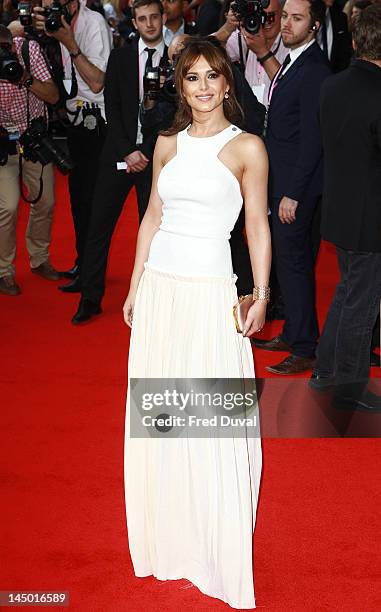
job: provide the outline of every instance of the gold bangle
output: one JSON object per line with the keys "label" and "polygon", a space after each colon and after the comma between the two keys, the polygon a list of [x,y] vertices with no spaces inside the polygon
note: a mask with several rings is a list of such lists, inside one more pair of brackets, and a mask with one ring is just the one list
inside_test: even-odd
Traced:
{"label": "gold bangle", "polygon": [[270,300],[270,287],[266,286],[255,286],[253,290],[253,301],[263,300],[264,301],[269,302]]}

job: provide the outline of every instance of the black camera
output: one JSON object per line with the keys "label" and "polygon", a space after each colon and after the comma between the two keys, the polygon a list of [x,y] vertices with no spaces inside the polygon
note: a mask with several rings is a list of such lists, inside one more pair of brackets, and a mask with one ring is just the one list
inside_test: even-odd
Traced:
{"label": "black camera", "polygon": [[162,74],[164,75],[165,79],[162,89],[163,94],[168,97],[171,98],[175,97],[177,94],[175,80],[175,66],[171,64],[168,64],[162,68]]}
{"label": "black camera", "polygon": [[22,154],[26,161],[39,162],[44,166],[52,162],[56,165],[62,174],[67,174],[73,167],[72,161],[64,153],[60,148],[56,146],[53,140],[48,133],[46,121],[43,117],[39,117],[32,120],[29,126],[19,139]]}
{"label": "black camera", "polygon": [[65,5],[61,5],[60,0],[53,0],[52,4],[44,9],[43,15],[45,16],[45,29],[49,32],[56,32],[62,25],[61,17],[63,16],[68,24],[70,24],[72,17],[66,7],[67,2]]}
{"label": "black camera", "polygon": [[23,68],[18,59],[17,55],[12,52],[8,47],[0,47],[0,79],[10,81],[8,82],[14,83],[18,82],[21,78],[23,74]]}
{"label": "black camera", "polygon": [[31,28],[32,26],[32,6],[30,2],[25,1],[23,2],[19,2],[18,5],[19,20],[21,24],[24,28]]}
{"label": "black camera", "polygon": [[145,73],[143,79],[143,85],[144,93],[145,97],[151,100],[156,100],[160,91],[160,67],[152,67],[146,67]]}
{"label": "black camera", "polygon": [[[165,66],[151,67],[147,68],[143,80],[143,85],[145,97],[151,100],[157,100],[161,91],[166,96],[172,97],[176,95],[176,91],[174,75],[175,68],[170,64],[163,65]],[[162,77],[164,77],[164,82],[162,81]]]}
{"label": "black camera", "polygon": [[256,34],[267,21],[267,16],[265,10],[270,4],[270,0],[236,0],[231,5],[231,9],[246,31],[252,34]]}

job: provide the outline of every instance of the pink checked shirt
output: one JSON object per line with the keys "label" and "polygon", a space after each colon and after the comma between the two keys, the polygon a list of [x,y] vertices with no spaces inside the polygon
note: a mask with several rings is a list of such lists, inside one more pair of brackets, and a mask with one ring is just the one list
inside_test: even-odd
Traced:
{"label": "pink checked shirt", "polygon": [[[25,87],[10,83],[4,80],[0,80],[0,126],[7,128],[12,126],[17,128],[21,135],[27,127],[27,90]],[[47,66],[46,61],[37,42],[29,41],[30,65],[30,71],[32,76],[43,82],[52,78]],[[30,91],[29,94],[30,116],[31,119],[39,117],[44,115],[44,102],[39,99]],[[21,49],[24,39],[20,37],[15,37],[14,42],[18,58],[22,65],[24,65],[21,53]]]}

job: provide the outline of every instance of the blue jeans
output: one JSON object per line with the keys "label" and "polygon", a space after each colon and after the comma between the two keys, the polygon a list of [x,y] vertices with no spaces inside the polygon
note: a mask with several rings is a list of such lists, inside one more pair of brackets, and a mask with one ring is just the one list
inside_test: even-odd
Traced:
{"label": "blue jeans", "polygon": [[370,253],[349,251],[336,247],[341,279],[337,285],[335,294],[328,313],[318,347],[315,371],[321,375],[335,378],[336,394],[359,397],[366,387],[369,377],[372,334],[380,308],[381,292],[381,253]]}

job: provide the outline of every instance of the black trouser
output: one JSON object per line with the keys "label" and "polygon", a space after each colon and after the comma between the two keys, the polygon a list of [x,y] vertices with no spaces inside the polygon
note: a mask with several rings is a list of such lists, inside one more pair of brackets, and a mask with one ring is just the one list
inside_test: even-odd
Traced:
{"label": "black trouser", "polygon": [[83,297],[87,298],[96,303],[101,302],[105,289],[105,277],[109,250],[113,233],[125,201],[132,187],[135,186],[137,194],[139,214],[139,220],[141,221],[145,213],[148,204],[152,179],[152,166],[151,161],[143,172],[127,173],[123,170],[116,170],[116,163],[107,162],[102,165],[97,181],[88,236],[85,249],[81,271],[81,284]]}
{"label": "black trouser", "polygon": [[83,255],[89,227],[93,199],[96,181],[98,176],[100,163],[100,156],[105,139],[106,127],[103,121],[98,130],[89,130],[81,125],[74,127],[68,128],[68,146],[71,157],[75,165],[69,176],[69,188],[72,214],[75,232],[77,257],[76,263],[80,268],[82,265]]}
{"label": "black trouser", "polygon": [[374,327],[372,338],[371,349],[373,350],[378,347],[380,347],[380,316],[379,314]]}
{"label": "black trouser", "polygon": [[[312,256],[314,267],[316,264],[321,242],[321,234],[320,232],[322,201],[320,197],[314,209],[311,226],[311,234]],[[283,308],[283,301],[279,284],[276,272],[275,260],[273,257],[271,267],[270,276],[271,300],[269,305],[268,312],[271,310],[276,311]]]}
{"label": "black trouser", "polygon": [[278,281],[284,302],[285,316],[285,322],[281,336],[283,341],[291,347],[292,354],[301,357],[314,358],[318,335],[318,326],[315,302],[315,281],[311,239],[311,228],[317,198],[300,202],[296,212],[296,220],[291,224],[282,224],[278,216],[280,199],[272,200],[271,220],[273,245],[273,253]]}
{"label": "black trouser", "polygon": [[245,295],[251,293],[253,289],[253,278],[250,257],[248,247],[244,237],[243,232],[245,225],[245,219],[244,208],[243,208],[231,233],[230,244],[231,250],[233,271],[237,276],[237,291],[238,295]]}
{"label": "black trouser", "polygon": [[381,290],[381,253],[363,253],[344,250],[337,247],[337,254],[341,279],[336,287],[336,291],[327,316],[318,348],[316,370],[320,375],[334,377],[338,392],[358,396],[362,392],[368,381],[370,365],[369,358],[372,334],[380,308]]}

